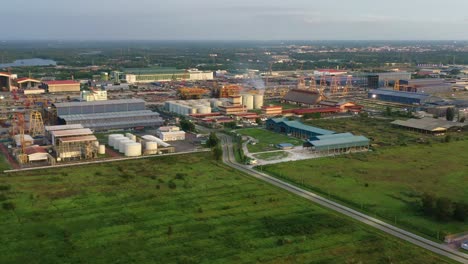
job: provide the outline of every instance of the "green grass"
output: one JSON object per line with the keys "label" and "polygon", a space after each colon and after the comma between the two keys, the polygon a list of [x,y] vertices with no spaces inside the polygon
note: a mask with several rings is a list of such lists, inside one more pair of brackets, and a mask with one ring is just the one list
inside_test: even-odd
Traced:
{"label": "green grass", "polygon": [[[2,225],[0,256],[0,263],[222,263],[447,263],[448,261],[431,253],[310,203],[310,202],[252,178],[241,175],[232,169],[211,160],[211,153],[180,156],[171,156],[98,165],[18,173],[0,178],[1,191],[5,202],[12,202],[17,206],[14,211],[0,210],[0,221]],[[176,189],[170,189],[171,182],[175,183]]]}
{"label": "green grass", "polygon": [[468,230],[468,222],[451,221],[447,222],[440,222],[422,214],[419,203],[420,195],[425,192],[432,193],[440,197],[446,197],[454,201],[468,201],[468,195],[468,141],[456,141],[449,143],[439,143],[432,145],[419,145],[381,149],[377,152],[360,153],[332,158],[325,158],[292,162],[263,166],[262,170],[278,177],[284,178],[298,184],[304,183],[307,187],[326,196],[330,195],[335,198],[357,208],[386,219],[393,223],[396,219],[398,225],[423,233],[433,238],[447,233],[458,233]]}
{"label": "green grass", "polygon": [[297,146],[302,144],[303,142],[297,138],[289,137],[285,135],[259,128],[249,128],[243,129],[236,130],[236,133],[248,136],[255,138],[258,142],[254,145],[250,144],[247,145],[248,150],[252,153],[268,151],[277,150],[276,145],[282,143],[290,143]]}
{"label": "green grass", "polygon": [[277,151],[273,152],[261,153],[253,155],[254,157],[258,159],[270,161],[271,160],[276,160],[288,157],[289,154],[287,152],[283,151]]}
{"label": "green grass", "polygon": [[304,123],[314,126],[339,132],[350,132],[357,135],[362,135],[369,138],[374,146],[396,146],[431,142],[436,141],[440,141],[440,139],[433,136],[407,130],[408,129],[394,127],[390,124],[391,120],[373,118],[357,117],[351,118],[323,119],[318,119],[311,121],[307,121]]}

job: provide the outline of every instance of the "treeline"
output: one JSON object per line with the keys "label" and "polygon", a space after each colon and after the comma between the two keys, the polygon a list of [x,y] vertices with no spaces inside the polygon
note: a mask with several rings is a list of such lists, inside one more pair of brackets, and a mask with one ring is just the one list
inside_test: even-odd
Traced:
{"label": "treeline", "polygon": [[438,197],[432,194],[424,193],[421,198],[421,205],[423,213],[427,216],[435,218],[440,221],[446,221],[450,220],[465,221],[468,217],[468,203],[460,202],[455,202],[447,198],[443,197]]}

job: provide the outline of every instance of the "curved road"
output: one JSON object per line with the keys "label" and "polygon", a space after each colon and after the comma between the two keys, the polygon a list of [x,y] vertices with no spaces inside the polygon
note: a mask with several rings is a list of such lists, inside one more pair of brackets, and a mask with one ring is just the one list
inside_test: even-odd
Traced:
{"label": "curved road", "polygon": [[251,176],[288,191],[309,200],[322,206],[343,214],[363,223],[371,226],[387,233],[421,247],[461,263],[468,263],[468,254],[463,253],[452,249],[447,246],[432,241],[404,230],[372,217],[332,201],[283,181],[239,164],[235,160],[234,152],[231,137],[222,134],[218,134],[221,139],[223,150],[223,161],[229,166],[250,175]]}

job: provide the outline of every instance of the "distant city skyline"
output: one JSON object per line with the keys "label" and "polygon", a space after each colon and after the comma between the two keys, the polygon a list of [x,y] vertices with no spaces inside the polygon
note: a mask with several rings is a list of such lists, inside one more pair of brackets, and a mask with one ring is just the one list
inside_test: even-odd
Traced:
{"label": "distant city skyline", "polygon": [[117,2],[109,0],[82,0],[78,1],[58,0],[33,1],[29,0],[17,0],[1,3],[3,11],[0,20],[6,30],[0,35],[0,40],[45,40],[49,39],[64,40],[468,40],[468,0],[447,0],[442,2],[433,0],[405,0],[382,1],[360,0],[346,1],[332,0],[324,1],[288,0],[251,1],[243,0],[225,2],[210,0],[176,0],[170,1],[138,0]]}

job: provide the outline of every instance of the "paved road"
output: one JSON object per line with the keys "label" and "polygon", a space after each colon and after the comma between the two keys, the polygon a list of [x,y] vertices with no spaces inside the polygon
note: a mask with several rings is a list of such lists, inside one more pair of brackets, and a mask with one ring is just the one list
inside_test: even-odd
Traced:
{"label": "paved road", "polygon": [[252,176],[309,200],[322,206],[343,214],[363,223],[371,226],[394,236],[441,255],[462,263],[468,263],[468,254],[463,253],[452,249],[445,245],[437,243],[394,226],[337,203],[305,190],[280,180],[237,163],[235,159],[232,142],[230,137],[225,135],[219,134],[223,147],[223,161],[229,166]]}

